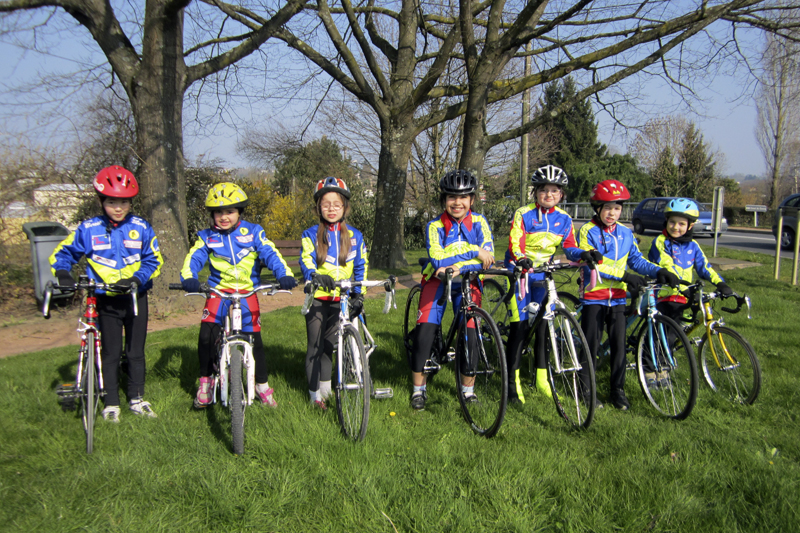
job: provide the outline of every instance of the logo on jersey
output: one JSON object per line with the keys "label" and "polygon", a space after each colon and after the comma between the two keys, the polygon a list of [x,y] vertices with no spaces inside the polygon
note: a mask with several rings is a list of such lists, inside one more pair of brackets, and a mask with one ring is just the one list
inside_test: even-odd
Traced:
{"label": "logo on jersey", "polygon": [[210,313],[208,309],[204,309],[203,311],[201,320],[203,320],[207,319],[210,315]]}
{"label": "logo on jersey", "polygon": [[130,248],[141,249],[142,247],[142,242],[137,240],[124,240],[123,243],[126,248]]}
{"label": "logo on jersey", "polygon": [[115,268],[117,264],[117,261],[99,256],[97,254],[93,254],[92,259],[94,262],[110,267]]}
{"label": "logo on jersey", "polygon": [[250,243],[253,241],[254,237],[252,234],[250,235],[237,236],[235,237],[237,241],[237,242],[244,243]]}
{"label": "logo on jersey", "polygon": [[211,235],[213,236],[209,236],[206,242],[207,246],[211,248],[216,248],[223,247],[223,243],[220,236],[215,235]]}
{"label": "logo on jersey", "polygon": [[92,250],[106,250],[111,248],[110,238],[108,234],[103,234],[99,235],[92,235]]}
{"label": "logo on jersey", "polygon": [[130,240],[135,240],[139,239],[140,234],[139,233],[137,230],[133,229],[131,229],[128,235]]}
{"label": "logo on jersey", "polygon": [[247,235],[249,232],[249,230],[245,227],[241,227],[240,229],[240,233],[243,235]]}

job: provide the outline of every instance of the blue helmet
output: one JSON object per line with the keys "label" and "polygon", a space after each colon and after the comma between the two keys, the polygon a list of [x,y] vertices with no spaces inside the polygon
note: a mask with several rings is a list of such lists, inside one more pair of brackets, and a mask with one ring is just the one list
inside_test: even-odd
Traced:
{"label": "blue helmet", "polygon": [[688,219],[691,224],[697,221],[699,217],[699,206],[692,200],[684,198],[675,198],[668,203],[665,209],[665,215],[668,219],[672,215],[677,215]]}

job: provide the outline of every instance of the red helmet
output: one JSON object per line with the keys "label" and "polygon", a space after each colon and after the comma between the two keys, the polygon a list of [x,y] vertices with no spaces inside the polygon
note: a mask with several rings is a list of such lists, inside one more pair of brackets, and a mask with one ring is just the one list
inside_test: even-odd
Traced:
{"label": "red helmet", "polygon": [[116,198],[133,198],[138,194],[139,190],[138,184],[133,174],[126,169],[120,166],[111,166],[103,169],[97,174],[93,182],[94,188],[100,196]]}
{"label": "red helmet", "polygon": [[592,195],[589,201],[593,204],[601,204],[611,202],[622,202],[630,199],[630,194],[626,186],[617,180],[604,180],[594,186],[592,190]]}

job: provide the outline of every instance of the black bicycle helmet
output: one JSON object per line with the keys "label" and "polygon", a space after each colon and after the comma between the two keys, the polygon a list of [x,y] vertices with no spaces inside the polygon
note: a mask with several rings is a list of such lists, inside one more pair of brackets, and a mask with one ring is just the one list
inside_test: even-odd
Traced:
{"label": "black bicycle helmet", "polygon": [[531,181],[534,186],[545,185],[550,184],[565,187],[568,183],[568,176],[562,169],[553,165],[547,165],[537,169],[531,177]]}
{"label": "black bicycle helmet", "polygon": [[465,170],[454,170],[446,173],[440,181],[440,188],[442,193],[456,195],[465,195],[474,194],[477,187],[477,179],[473,174]]}

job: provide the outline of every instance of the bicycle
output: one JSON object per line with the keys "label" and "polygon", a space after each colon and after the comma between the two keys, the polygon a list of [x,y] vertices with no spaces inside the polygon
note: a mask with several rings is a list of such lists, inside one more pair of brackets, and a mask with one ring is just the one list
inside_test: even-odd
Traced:
{"label": "bicycle", "polygon": [[101,336],[97,320],[98,316],[96,290],[102,290],[123,294],[128,293],[132,296],[134,315],[138,315],[137,284],[133,283],[129,286],[122,286],[97,282],[86,275],[80,275],[77,283],[73,286],[65,286],[54,284],[51,280],[46,284],[43,296],[43,314],[46,319],[50,319],[50,303],[55,289],[68,293],[82,290],[86,291],[83,317],[85,321],[79,319],[78,332],[81,338],[75,382],[61,385],[56,391],[63,410],[75,410],[75,401],[79,402],[86,439],[87,454],[93,453],[94,428],[100,400],[105,394],[102,372]]}
{"label": "bicycle", "polygon": [[721,307],[722,311],[737,314],[745,304],[748,311],[747,318],[750,319],[750,297],[735,294],[725,297],[716,292],[703,292],[703,282],[699,281],[687,287],[687,296],[691,310],[691,320],[683,326],[687,337],[698,330],[704,330],[702,337],[692,337],[692,342],[699,347],[700,363],[705,381],[712,390],[721,394],[733,402],[750,405],[754,403],[760,393],[761,385],[761,375],[760,364],[753,348],[743,336],[731,327],[726,326],[723,317],[715,318],[713,312],[713,303],[718,300],[734,298],[737,304],[736,308]]}
{"label": "bicycle", "polygon": [[[386,292],[383,314],[387,314],[392,307],[396,309],[395,296],[395,277],[391,275],[388,279],[380,281],[363,281],[341,280],[335,282],[335,287],[340,290],[338,330],[335,351],[336,370],[333,385],[339,422],[344,435],[358,442],[365,438],[369,419],[370,398],[391,398],[393,394],[392,388],[382,388],[376,389],[373,385],[369,369],[369,358],[377,345],[367,329],[363,312],[354,322],[349,319],[349,309],[350,289],[357,287],[372,287],[383,286]],[[318,285],[312,282],[306,285],[306,297],[300,312],[304,315],[308,314]]]}
{"label": "bicycle", "polygon": [[[473,302],[470,287],[479,276],[488,275],[508,276],[510,272],[506,270],[487,269],[465,272],[461,277],[461,303],[458,310],[453,310],[453,319],[445,336],[440,323],[437,329],[430,357],[426,362],[423,370],[429,382],[442,366],[455,360],[455,376],[459,402],[466,421],[475,433],[487,437],[493,437],[501,426],[507,406],[507,371],[503,341],[496,324],[488,312]],[[410,291],[406,304],[403,335],[409,361],[413,354],[414,331],[418,314],[421,285],[417,283]],[[453,269],[448,268],[444,275],[445,291],[438,303],[443,306],[445,300],[452,302]],[[473,382],[475,396],[466,399],[462,386],[465,381]],[[475,331],[474,340],[469,339],[468,332],[471,328]],[[456,339],[456,347],[451,347]],[[456,353],[463,354],[457,358]]]}
{"label": "bicycle", "polygon": [[[218,344],[217,362],[214,368],[212,402],[216,404],[218,393],[222,405],[230,409],[232,448],[235,455],[244,454],[244,414],[246,407],[252,405],[256,393],[255,386],[255,363],[252,351],[253,342],[251,334],[242,333],[242,316],[241,301],[245,300],[260,291],[270,291],[263,293],[270,296],[280,293],[291,293],[291,291],[275,289],[273,284],[263,283],[246,292],[225,292],[202,283],[198,293],[187,293],[186,296],[200,295],[208,299],[214,297],[232,302],[225,317]],[[169,283],[169,290],[184,290],[181,283]]]}
{"label": "bicycle", "polygon": [[[649,281],[643,289],[641,295],[630,295],[633,301],[626,325],[626,369],[635,371],[643,394],[658,412],[670,418],[682,420],[690,415],[695,405],[698,392],[698,380],[695,354],[683,328],[675,321],[659,312],[656,307],[658,292],[664,287],[654,281]],[[609,357],[610,348],[608,339],[599,346],[597,359]],[[632,353],[636,356],[631,360]]]}
{"label": "bicycle", "polygon": [[[577,320],[567,304],[562,299],[562,292],[557,290],[555,273],[567,269],[575,269],[578,265],[574,263],[549,262],[529,270],[525,274],[544,274],[543,284],[546,290],[545,296],[541,304],[533,302],[528,305],[529,327],[523,350],[522,357],[528,356],[530,380],[530,386],[535,387],[534,335],[546,321],[544,348],[546,355],[548,378],[557,412],[568,424],[577,429],[587,429],[593,421],[596,404],[596,388],[595,373],[585,336]],[[528,280],[523,276],[518,280],[518,286],[527,289]],[[505,297],[509,302],[513,294],[508,294]]]}

